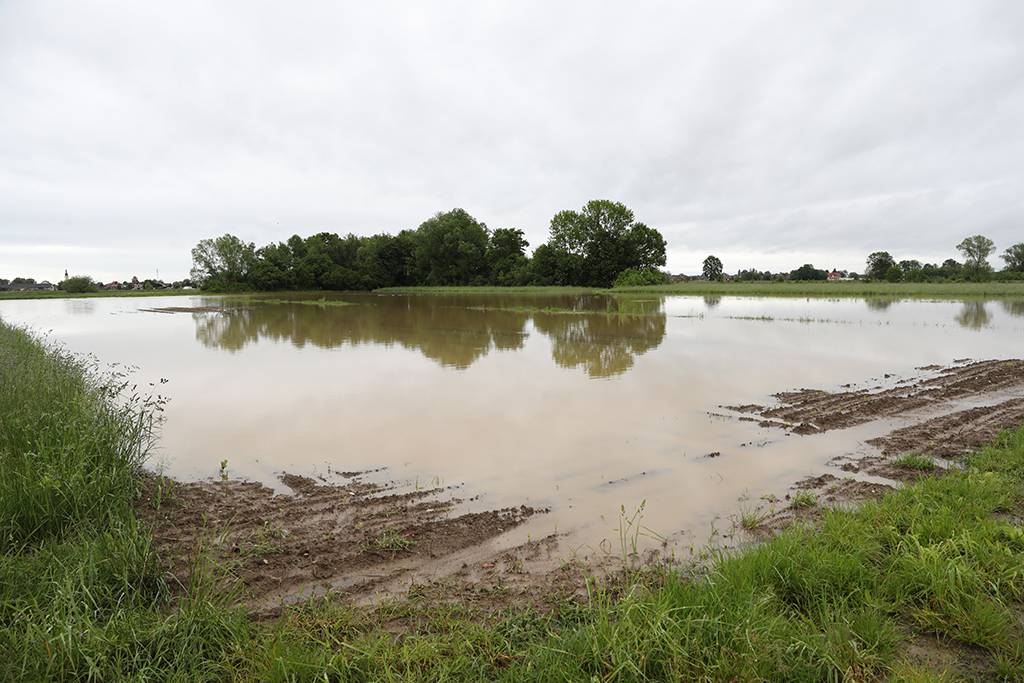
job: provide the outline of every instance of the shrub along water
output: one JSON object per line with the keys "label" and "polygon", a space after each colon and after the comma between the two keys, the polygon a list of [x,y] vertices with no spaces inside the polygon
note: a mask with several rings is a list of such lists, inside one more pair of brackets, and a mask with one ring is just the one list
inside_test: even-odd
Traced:
{"label": "shrub along water", "polygon": [[[0,676],[4,680],[231,680],[316,681],[555,680],[652,681],[670,680],[787,681],[870,680],[894,674],[900,680],[942,680],[940,673],[906,657],[908,639],[927,633],[976,648],[966,677],[1009,680],[1024,679],[1024,637],[1020,629],[1024,584],[1024,531],[1014,523],[1024,511],[1024,429],[1004,434],[994,444],[969,458],[963,470],[928,477],[853,511],[829,511],[816,526],[794,526],[764,544],[739,554],[720,556],[706,572],[646,571],[611,586],[594,583],[585,602],[567,600],[546,613],[527,608],[486,616],[460,605],[441,606],[416,599],[360,610],[324,598],[287,609],[275,624],[256,624],[224,602],[208,573],[172,598],[146,532],[132,512],[156,404],[132,396],[122,378],[105,379],[84,362],[0,323],[0,496],[3,550],[0,565]],[[384,627],[400,617],[417,626],[398,640]]]}

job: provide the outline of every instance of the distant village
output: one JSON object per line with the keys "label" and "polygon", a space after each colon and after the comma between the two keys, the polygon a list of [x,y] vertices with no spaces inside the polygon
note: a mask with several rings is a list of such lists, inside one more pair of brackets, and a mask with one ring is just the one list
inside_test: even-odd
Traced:
{"label": "distant village", "polygon": [[[113,281],[106,283],[95,283],[95,290],[102,290],[137,291],[150,290],[181,289],[193,289],[193,282],[188,279],[168,283],[158,279],[147,279],[141,280],[137,277],[133,277],[129,280],[121,281]],[[0,291],[23,292],[37,292],[58,291],[62,287],[45,280],[37,282],[34,278],[15,277],[11,280],[0,278]]]}

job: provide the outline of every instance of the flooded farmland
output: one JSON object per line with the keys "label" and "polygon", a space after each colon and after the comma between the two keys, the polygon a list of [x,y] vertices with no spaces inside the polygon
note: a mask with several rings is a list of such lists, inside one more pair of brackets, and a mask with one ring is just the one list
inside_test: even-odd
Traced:
{"label": "flooded farmland", "polygon": [[[839,469],[844,461],[894,448],[886,435],[938,415],[1002,404],[1016,411],[1024,398],[1024,379],[999,367],[985,371],[1009,379],[975,390],[931,392],[930,386],[968,386],[943,376],[944,369],[986,360],[1024,357],[1024,301],[955,301],[575,295],[344,295],[300,301],[211,296],[1,301],[0,318],[45,332],[77,352],[94,354],[101,363],[130,365],[140,386],[168,397],[156,463],[177,480],[233,477],[259,483],[280,494],[300,489],[281,474],[343,484],[361,471],[359,496],[438,490],[447,501],[429,514],[481,513],[504,508],[529,509],[509,523],[488,520],[487,546],[496,549],[558,534],[558,556],[619,552],[621,515],[643,508],[640,544],[682,554],[726,530],[741,509],[768,508],[806,477],[845,475],[866,483],[886,482],[883,475]],[[816,424],[825,392],[846,395],[895,391],[917,385],[914,404],[850,420],[842,410],[825,429]]]}

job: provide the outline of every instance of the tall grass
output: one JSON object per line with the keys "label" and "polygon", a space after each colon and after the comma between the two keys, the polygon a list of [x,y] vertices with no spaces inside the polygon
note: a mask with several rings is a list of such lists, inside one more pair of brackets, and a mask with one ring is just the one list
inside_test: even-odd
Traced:
{"label": "tall grass", "polygon": [[222,606],[211,591],[191,591],[172,612],[169,589],[154,554],[150,536],[135,518],[133,507],[138,489],[140,469],[150,445],[154,415],[160,404],[132,392],[124,377],[99,373],[94,365],[0,322],[0,653],[0,680],[217,680],[225,678],[239,638],[251,628],[243,616]]}

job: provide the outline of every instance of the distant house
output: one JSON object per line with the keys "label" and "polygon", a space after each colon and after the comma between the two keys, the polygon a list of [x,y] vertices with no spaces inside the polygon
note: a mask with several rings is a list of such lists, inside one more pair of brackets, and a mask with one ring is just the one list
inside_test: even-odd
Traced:
{"label": "distant house", "polygon": [[55,285],[47,281],[36,283],[20,283],[9,285],[9,289],[12,291],[26,292],[33,291],[54,291],[57,289]]}
{"label": "distant house", "polygon": [[834,269],[828,273],[827,278],[828,282],[835,282],[839,281],[843,279],[843,274]]}
{"label": "distant house", "polygon": [[113,281],[102,285],[102,289],[107,290],[119,290],[121,287],[121,283],[117,281]]}

